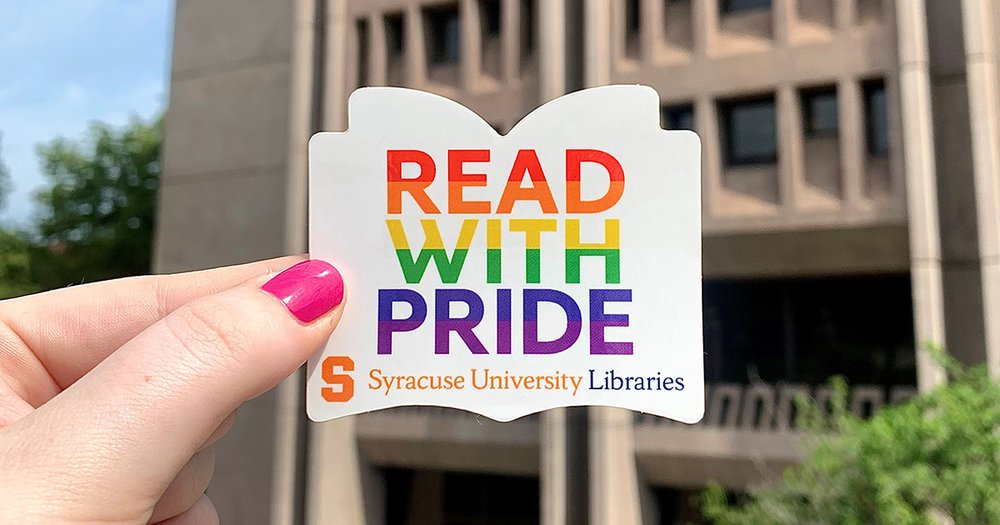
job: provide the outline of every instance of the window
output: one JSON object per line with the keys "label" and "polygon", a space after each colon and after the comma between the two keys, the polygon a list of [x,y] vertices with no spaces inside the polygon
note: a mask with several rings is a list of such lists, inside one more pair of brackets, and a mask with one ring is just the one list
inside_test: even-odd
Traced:
{"label": "window", "polygon": [[403,12],[385,14],[383,20],[386,61],[386,84],[392,86],[404,86],[408,75],[405,50],[406,44],[405,20]]}
{"label": "window", "polygon": [[639,33],[641,28],[640,15],[641,15],[640,0],[627,0],[626,3],[625,15],[626,29],[627,34],[634,35]]}
{"label": "window", "polygon": [[378,470],[379,476],[383,481],[385,504],[384,524],[393,525],[411,523],[439,523],[469,525],[521,524],[540,523],[539,478],[506,475],[453,472],[433,470],[386,467]]}
{"label": "window", "polygon": [[457,64],[460,59],[460,42],[461,38],[459,13],[457,5],[428,9],[424,12],[428,46],[427,52],[429,65]]}
{"label": "window", "polygon": [[807,136],[814,136],[837,135],[839,128],[839,118],[837,94],[835,87],[809,90],[802,93],[802,99],[804,123],[804,131]]}
{"label": "window", "polygon": [[358,19],[356,22],[357,44],[357,54],[358,72],[357,85],[364,86],[369,83],[369,55],[368,51],[369,47],[368,24],[367,19]]}
{"label": "window", "polygon": [[884,80],[868,81],[864,85],[865,115],[868,153],[872,156],[884,156],[888,154],[889,148],[889,136],[887,106],[886,94]]}
{"label": "window", "polygon": [[811,278],[753,279],[706,279],[703,284],[705,360],[716,365],[706,367],[706,380],[746,384],[756,381],[768,383],[793,382],[822,385],[833,375],[843,375],[850,384],[873,384],[889,388],[899,385],[911,385],[915,382],[912,304],[909,276],[905,274],[886,274],[875,276],[846,276]]}
{"label": "window", "polygon": [[479,67],[482,73],[495,79],[503,77],[503,43],[502,39],[503,23],[501,9],[501,2],[497,0],[478,0],[478,14],[481,38]]}
{"label": "window", "polygon": [[536,37],[535,18],[535,0],[521,0],[520,7],[520,27],[521,35],[520,44],[522,57],[529,57],[534,54]]}
{"label": "window", "polygon": [[722,12],[725,13],[730,13],[754,9],[766,9],[771,7],[772,1],[770,0],[722,0],[721,4]]}
{"label": "window", "polygon": [[656,486],[649,489],[655,504],[661,523],[691,523],[691,516],[702,516],[699,495],[700,491],[696,489],[677,489],[670,487],[662,487]]}
{"label": "window", "polygon": [[680,104],[678,105],[671,105],[663,106],[661,110],[661,128],[669,130],[694,130],[694,113],[692,104]]}
{"label": "window", "polygon": [[726,102],[721,105],[721,116],[724,139],[725,158],[727,166],[773,163],[777,161],[777,139],[775,101],[773,95],[769,97]]}
{"label": "window", "polygon": [[[506,524],[521,524],[538,523],[540,517],[539,496],[539,479],[535,477],[528,477],[473,473],[445,472],[442,476],[442,511],[443,523],[475,525]],[[417,518],[416,522],[428,522]]]}
{"label": "window", "polygon": [[626,58],[636,60],[641,58],[641,5],[640,0],[627,0],[624,4],[624,18],[625,28],[624,35],[625,43],[624,53]]}
{"label": "window", "polygon": [[668,47],[689,52],[693,51],[694,39],[693,30],[694,22],[692,8],[690,0],[660,0],[663,2],[662,9],[662,18],[661,35],[658,35]]}
{"label": "window", "polygon": [[499,0],[480,0],[480,13],[483,38],[496,38],[500,37],[502,30],[501,13]]}
{"label": "window", "polygon": [[404,18],[402,12],[385,16],[384,20],[386,40],[386,48],[390,56],[398,56],[403,53],[405,42]]}

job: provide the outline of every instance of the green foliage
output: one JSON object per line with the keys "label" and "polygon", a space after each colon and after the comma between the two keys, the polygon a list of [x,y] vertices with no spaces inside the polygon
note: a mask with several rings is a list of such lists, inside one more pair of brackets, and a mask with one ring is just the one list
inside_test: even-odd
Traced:
{"label": "green foliage", "polygon": [[[0,158],[0,211],[4,208],[6,203],[6,199],[12,187],[12,184],[8,168],[4,163],[1,156]],[[0,134],[0,153],[2,153],[2,134]]]}
{"label": "green foliage", "polygon": [[[116,129],[106,124],[94,123],[84,141],[75,141],[59,138],[37,149],[50,185],[36,196],[43,212],[30,233],[10,231],[0,228],[0,299],[76,283],[145,273],[149,272],[157,190],[160,172],[161,118],[146,123],[134,117],[125,128]],[[0,208],[10,188],[10,175],[0,159]]]}
{"label": "green foliage", "polygon": [[928,524],[952,521],[956,524],[1000,524],[1000,384],[988,377],[985,367],[964,368],[939,350],[931,350],[949,375],[948,383],[905,404],[881,410],[869,420],[861,420],[846,411],[846,387],[840,381],[835,405],[829,417],[820,417],[814,406],[804,415],[810,432],[806,442],[809,452],[803,464],[787,469],[780,483],[755,489],[745,504],[730,503],[720,486],[711,486],[702,496],[702,513],[711,522],[722,525],[752,524]]}
{"label": "green foliage", "polygon": [[86,140],[77,142],[59,138],[37,149],[50,186],[36,196],[42,210],[36,233],[41,244],[48,248],[33,261],[33,272],[45,288],[124,276],[149,273],[157,191],[159,182],[162,127],[160,117],[148,123],[134,117],[126,127],[118,130],[104,123],[92,124]]}
{"label": "green foliage", "polygon": [[30,268],[30,263],[35,248],[25,236],[0,228],[0,299],[10,298],[35,292],[39,290],[39,286],[34,283]]}
{"label": "green foliage", "polygon": [[[0,227],[0,299],[18,296],[37,291],[37,286],[33,284],[30,272],[30,262],[33,246],[22,234],[12,232]],[[9,172],[1,157],[0,159],[0,211],[5,207],[7,197],[11,189],[11,181]]]}

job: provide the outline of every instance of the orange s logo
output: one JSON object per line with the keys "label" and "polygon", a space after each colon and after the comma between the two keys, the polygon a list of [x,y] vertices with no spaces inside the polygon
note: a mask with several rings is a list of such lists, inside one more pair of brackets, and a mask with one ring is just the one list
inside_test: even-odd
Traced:
{"label": "orange s logo", "polygon": [[325,387],[321,388],[321,395],[328,402],[345,402],[351,399],[354,393],[354,382],[352,377],[348,374],[340,373],[336,373],[338,368],[346,372],[350,372],[354,371],[355,367],[353,360],[346,356],[330,356],[323,360],[322,365],[321,375],[324,382],[329,385],[340,385],[341,389],[337,391],[330,387]]}

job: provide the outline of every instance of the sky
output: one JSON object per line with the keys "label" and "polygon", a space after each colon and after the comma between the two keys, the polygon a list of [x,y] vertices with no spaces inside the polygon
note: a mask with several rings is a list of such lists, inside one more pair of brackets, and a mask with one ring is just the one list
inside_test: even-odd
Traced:
{"label": "sky", "polygon": [[90,123],[96,120],[122,126],[132,114],[147,119],[165,109],[168,91],[173,9],[173,0],[0,0],[0,150],[0,158],[8,167],[15,187],[0,215],[0,225],[26,227],[35,213],[32,196],[44,182],[35,149],[37,144],[62,136],[72,139],[83,138]]}

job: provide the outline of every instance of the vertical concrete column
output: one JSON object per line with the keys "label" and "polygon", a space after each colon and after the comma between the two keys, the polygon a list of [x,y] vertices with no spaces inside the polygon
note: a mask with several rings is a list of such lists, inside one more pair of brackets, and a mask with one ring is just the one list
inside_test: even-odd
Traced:
{"label": "vertical concrete column", "polygon": [[[306,467],[307,491],[305,497],[308,502],[305,519],[308,525],[366,524],[365,492],[363,470],[365,466],[357,448],[354,418],[344,418],[321,424],[310,424],[310,435]],[[324,47],[325,51],[323,97],[322,130],[341,131],[347,128],[347,103],[350,85],[345,75],[348,70],[347,39],[351,27],[346,0],[319,0],[327,2]]]}
{"label": "vertical concrete column", "polygon": [[540,449],[540,524],[545,525],[564,525],[566,521],[566,494],[567,490],[566,469],[566,409],[555,409],[541,413],[541,420],[539,441]]}
{"label": "vertical concrete column", "polygon": [[692,14],[694,53],[699,56],[707,56],[711,51],[713,42],[718,31],[719,15],[719,0],[703,0],[692,2]]}
{"label": "vertical concrete column", "polygon": [[703,203],[702,210],[703,218],[711,218],[714,214],[713,205],[722,190],[722,158],[720,134],[715,102],[711,96],[706,94],[698,97],[695,103],[696,128],[701,139],[702,147],[702,197]]}
{"label": "vertical concrete column", "polygon": [[405,30],[406,46],[408,50],[407,57],[408,61],[409,85],[419,87],[424,85],[427,78],[425,42],[423,27],[423,19],[420,4],[416,2],[407,3],[405,14]]}
{"label": "vertical concrete column", "polygon": [[608,52],[610,59],[612,70],[617,69],[628,55],[627,51],[627,34],[625,21],[626,13],[626,2],[623,0],[611,3],[609,18],[604,20],[604,25],[602,29],[608,33],[608,39],[609,45]]}
{"label": "vertical concrete column", "polygon": [[995,376],[1000,375],[1000,88],[998,88],[997,51],[995,46],[1000,44],[992,3],[997,0],[962,0],[964,45],[966,56],[966,77],[968,89],[973,159],[973,171],[976,199],[979,246],[979,258],[982,282],[985,346],[989,371]]}
{"label": "vertical concrete column", "polygon": [[585,6],[584,22],[585,40],[585,70],[584,75],[586,86],[591,87],[609,84],[611,80],[612,59],[611,22],[612,8],[610,0],[587,0]]}
{"label": "vertical concrete column", "polygon": [[[591,524],[641,524],[638,480],[635,468],[634,445],[631,411],[605,407],[594,407],[589,410],[589,465],[590,499],[589,519]],[[611,82],[613,54],[611,21],[612,6],[609,0],[588,0],[585,5],[584,21],[586,38],[584,83],[589,87],[604,85]],[[660,30],[650,25],[656,23],[662,24],[662,6],[655,6],[647,0],[642,6],[645,13],[661,13],[650,17],[653,21],[643,21],[643,59],[647,61],[651,59],[656,48],[654,38],[659,38]]]}
{"label": "vertical concrete column", "polygon": [[[563,408],[544,412],[541,416],[540,447],[541,524],[546,525],[563,525],[566,521],[566,495],[567,491],[566,468],[566,412]],[[562,95],[566,90],[566,67],[565,0],[551,0],[536,3],[538,44],[536,48],[539,54],[539,98],[543,103]]]}
{"label": "vertical concrete column", "polygon": [[537,47],[539,54],[539,82],[540,98],[543,103],[565,94],[566,90],[566,55],[565,0],[548,0],[536,2],[536,8],[538,12],[538,43]]}
{"label": "vertical concrete column", "polygon": [[300,420],[304,417],[301,392],[304,382],[304,375],[300,369],[277,386],[277,396],[275,422],[276,427],[274,448],[271,513],[270,523],[276,525],[295,525],[297,516],[300,488],[297,483],[300,465],[299,454],[306,452],[301,450],[300,429]]}
{"label": "vertical concrete column", "polygon": [[[317,96],[313,73],[316,55],[317,0],[296,0],[294,4],[290,87],[287,177],[285,252],[292,254],[306,252],[307,194],[307,144],[315,125],[314,112]],[[271,524],[279,525],[291,525],[295,523],[298,509],[298,477],[302,441],[300,421],[303,417],[302,394],[304,375],[301,369],[277,386],[275,446],[272,486]]]}
{"label": "vertical concrete column", "polygon": [[502,80],[505,85],[513,85],[519,76],[520,62],[520,17],[518,0],[501,0],[502,34]]}
{"label": "vertical concrete column", "polygon": [[631,411],[612,407],[591,407],[589,411],[590,417],[590,524],[595,525],[641,525],[643,521],[639,479],[635,458],[633,426],[633,416]]}
{"label": "vertical concrete column", "polygon": [[[926,15],[924,1],[909,0],[896,3],[897,32],[899,56],[900,105],[907,110],[902,112],[903,161],[906,181],[915,336],[918,346],[927,343],[943,344],[945,338],[939,222],[930,91]],[[917,351],[918,385],[923,391],[945,381],[944,373],[925,352]]]}
{"label": "vertical concrete column", "polygon": [[788,47],[791,37],[792,27],[796,20],[796,4],[795,0],[773,0],[772,13],[772,24],[774,39],[778,47]]}
{"label": "vertical concrete column", "polygon": [[320,67],[324,67],[323,103],[324,113],[322,117],[321,129],[325,131],[342,131],[347,129],[347,102],[350,91],[347,75],[347,45],[349,25],[346,0],[320,0],[327,2],[325,26],[324,62]]}
{"label": "vertical concrete column", "polygon": [[291,95],[289,117],[289,155],[287,171],[286,244],[286,253],[302,253],[306,250],[307,198],[307,162],[307,144],[315,125],[314,111],[317,99],[317,88],[314,84],[314,70],[317,53],[316,45],[317,23],[317,0],[295,0],[291,74]]}
{"label": "vertical concrete column", "polygon": [[460,4],[461,44],[460,61],[460,71],[461,85],[464,90],[474,92],[476,91],[478,77],[481,70],[481,38],[479,6],[476,0],[462,0]]}
{"label": "vertical concrete column", "polygon": [[835,0],[834,12],[835,26],[839,32],[847,32],[854,24],[857,17],[857,9],[856,2],[859,0]]}
{"label": "vertical concrete column", "polygon": [[794,214],[798,201],[798,196],[801,192],[802,180],[805,168],[801,107],[797,91],[794,85],[786,84],[779,87],[776,97],[778,144],[778,167],[780,206],[783,214]]}
{"label": "vertical concrete column", "polygon": [[661,0],[640,0],[641,4],[640,8],[641,52],[641,61],[647,64],[655,64],[657,52],[660,48],[660,43],[664,41],[665,13],[665,3]]}
{"label": "vertical concrete column", "polygon": [[847,77],[839,80],[837,89],[839,120],[840,124],[839,139],[841,166],[845,202],[848,209],[858,210],[864,207],[863,202],[864,159],[865,153],[865,134],[863,120],[863,110],[861,88],[859,82],[854,77]]}
{"label": "vertical concrete column", "polygon": [[347,417],[312,426],[309,455],[307,464],[306,525],[355,525],[369,523],[369,511],[365,505],[375,499],[366,493],[365,478],[366,466],[357,446],[354,417]]}

